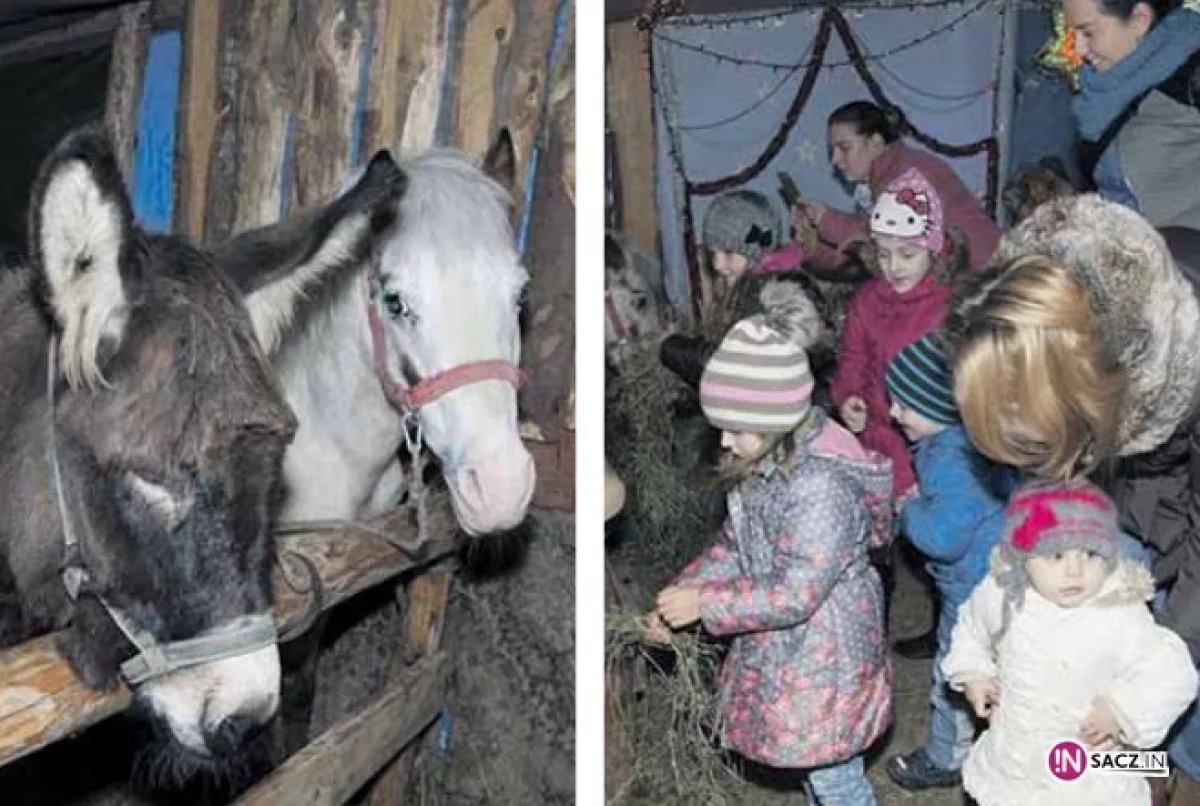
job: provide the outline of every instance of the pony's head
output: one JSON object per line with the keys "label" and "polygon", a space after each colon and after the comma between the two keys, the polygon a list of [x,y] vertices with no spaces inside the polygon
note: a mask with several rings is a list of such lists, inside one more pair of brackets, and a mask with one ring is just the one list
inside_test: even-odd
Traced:
{"label": "pony's head", "polygon": [[[379,247],[379,293],[391,373],[411,387],[424,380],[481,362],[503,362],[514,367],[520,362],[520,306],[528,276],[515,249],[509,211],[513,158],[511,141],[504,132],[479,167],[451,151],[432,151],[400,162],[408,178],[408,189],[399,204],[399,224]],[[536,482],[533,460],[519,437],[516,385],[500,378],[461,383],[418,411],[424,440],[441,461],[459,522],[472,535],[510,530],[523,520]]]}
{"label": "pony's head", "polygon": [[621,233],[609,229],[605,239],[605,342],[607,359],[612,366],[620,365],[625,346],[662,335],[670,323],[669,309],[658,280],[661,276],[661,269],[655,261],[632,247]]}

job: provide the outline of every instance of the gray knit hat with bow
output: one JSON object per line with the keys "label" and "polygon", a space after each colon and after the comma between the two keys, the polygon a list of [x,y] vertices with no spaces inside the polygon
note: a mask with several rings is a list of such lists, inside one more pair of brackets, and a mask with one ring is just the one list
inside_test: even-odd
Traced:
{"label": "gray knit hat with bow", "polygon": [[780,221],[775,209],[767,197],[755,191],[747,190],[737,190],[720,195],[710,204],[705,214],[702,227],[703,244],[709,249],[726,251],[746,256],[753,263],[764,253],[778,247],[783,241]]}

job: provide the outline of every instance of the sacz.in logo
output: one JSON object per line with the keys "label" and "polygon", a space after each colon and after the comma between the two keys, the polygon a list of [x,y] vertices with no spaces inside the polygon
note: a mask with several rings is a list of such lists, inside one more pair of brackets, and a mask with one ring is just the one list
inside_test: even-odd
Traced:
{"label": "sacz.in logo", "polygon": [[1089,753],[1083,745],[1073,740],[1064,740],[1053,746],[1048,754],[1048,765],[1051,773],[1059,780],[1068,782],[1076,780],[1089,770],[1103,774],[1130,775],[1148,777],[1167,777],[1169,773],[1166,751],[1137,751],[1127,750],[1093,751]]}

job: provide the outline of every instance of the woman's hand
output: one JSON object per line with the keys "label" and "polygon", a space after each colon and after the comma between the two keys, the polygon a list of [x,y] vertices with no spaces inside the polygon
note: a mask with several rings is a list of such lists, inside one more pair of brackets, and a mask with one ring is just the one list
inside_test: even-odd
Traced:
{"label": "woman's hand", "polygon": [[1000,691],[998,684],[994,679],[988,679],[969,682],[964,684],[964,694],[978,717],[989,720],[999,703]]}
{"label": "woman's hand", "polygon": [[864,431],[867,423],[867,408],[864,400],[859,395],[852,395],[844,401],[839,410],[842,419],[848,429],[856,434]]}
{"label": "woman's hand", "polygon": [[668,587],[659,593],[656,602],[656,611],[663,621],[675,629],[680,629],[698,621],[700,617],[700,587],[696,585],[678,585]]}
{"label": "woman's hand", "polygon": [[806,226],[813,227],[819,227],[821,220],[827,209],[824,205],[816,202],[803,201],[792,207],[792,222],[797,231],[801,232]]}
{"label": "woman's hand", "polygon": [[1120,733],[1120,729],[1107,698],[1099,696],[1092,701],[1092,708],[1081,724],[1079,736],[1091,750],[1104,751],[1113,749],[1117,746]]}

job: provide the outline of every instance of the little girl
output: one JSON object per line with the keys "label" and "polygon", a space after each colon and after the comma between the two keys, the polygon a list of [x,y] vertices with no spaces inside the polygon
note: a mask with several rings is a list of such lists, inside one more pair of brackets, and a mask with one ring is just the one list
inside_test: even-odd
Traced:
{"label": "little girl", "polygon": [[765,313],[736,323],[705,368],[699,394],[706,417],[723,433],[727,475],[740,481],[728,496],[728,519],[720,538],[659,594],[649,630],[651,640],[665,639],[665,623],[677,629],[699,620],[710,634],[734,637],[721,673],[720,716],[724,744],[748,758],[774,767],[804,770],[810,803],[861,806],[877,802],[864,772],[862,755],[891,722],[891,681],[883,630],[881,582],[867,560],[868,545],[890,537],[890,469],[885,457],[864,452],[852,436],[811,404],[812,379],[804,349],[820,331],[812,302],[792,300],[789,311],[776,304],[781,293],[803,296],[791,285],[790,291],[764,292]]}
{"label": "little girl", "polygon": [[976,714],[991,721],[963,764],[964,789],[982,806],[1052,806],[1076,804],[1149,804],[1151,795],[1145,777],[1086,772],[1076,780],[1060,781],[1049,769],[1050,752],[1060,742],[1071,739],[1095,749],[1154,748],[1196,695],[1198,677],[1184,643],[1174,632],[1156,625],[1145,603],[1153,594],[1153,581],[1143,564],[1119,554],[1117,513],[1111,499],[1087,481],[1028,483],[1017,489],[1006,509],[1004,537],[993,553],[992,570],[961,609],[942,670],[954,689],[964,691]]}
{"label": "little girl", "polygon": [[951,291],[948,281],[950,248],[944,231],[941,201],[931,183],[914,168],[895,179],[879,197],[870,216],[870,229],[882,275],[866,282],[849,303],[837,369],[831,391],[844,423],[857,435],[865,448],[883,453],[892,460],[894,488],[898,498],[904,498],[916,483],[909,448],[902,434],[891,421],[884,377],[888,364],[900,349],[940,325]]}

